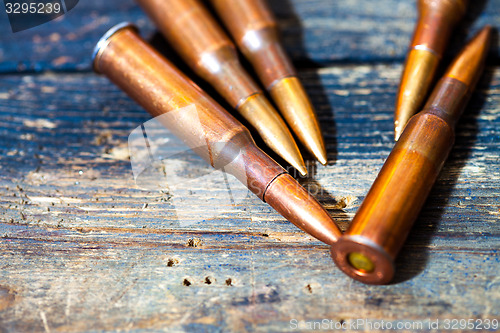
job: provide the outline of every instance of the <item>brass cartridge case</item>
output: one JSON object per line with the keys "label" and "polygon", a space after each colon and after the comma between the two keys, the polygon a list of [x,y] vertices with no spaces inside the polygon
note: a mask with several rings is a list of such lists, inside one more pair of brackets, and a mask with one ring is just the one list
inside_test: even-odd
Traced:
{"label": "brass cartridge case", "polygon": [[450,67],[433,92],[427,104],[421,112],[412,117],[385,163],[345,234],[332,246],[331,253],[336,264],[347,274],[357,280],[371,284],[381,284],[388,283],[394,275],[394,260],[405,240],[444,164],[453,145],[455,136],[455,126],[465,107],[483,69],[491,38],[491,27],[485,27],[463,50]]}
{"label": "brass cartridge case", "polygon": [[[341,233],[337,226],[326,210],[278,164],[256,146],[248,130],[239,122],[141,38],[137,33],[134,27],[128,24],[121,24],[111,29],[98,43],[94,52],[94,68],[96,72],[104,74],[154,117],[168,113],[173,115],[164,125],[190,147],[195,148],[202,142],[207,145],[208,149],[192,149],[216,169],[221,169],[233,175],[261,199],[268,203],[289,221],[318,239],[328,244],[334,243]],[[194,126],[192,117],[182,110],[195,105],[200,126]]]}

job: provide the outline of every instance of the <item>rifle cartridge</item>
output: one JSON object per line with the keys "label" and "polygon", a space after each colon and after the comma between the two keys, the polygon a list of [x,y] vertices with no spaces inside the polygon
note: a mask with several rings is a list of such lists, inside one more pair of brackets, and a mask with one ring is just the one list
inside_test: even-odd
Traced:
{"label": "rifle cartridge", "polygon": [[456,58],[436,87],[423,110],[411,118],[381,170],[346,232],[332,247],[331,252],[333,259],[339,268],[354,279],[370,284],[381,284],[388,283],[394,275],[394,260],[405,240],[444,164],[454,143],[455,135],[455,127],[483,70],[491,38],[491,27],[487,26],[470,41]]}

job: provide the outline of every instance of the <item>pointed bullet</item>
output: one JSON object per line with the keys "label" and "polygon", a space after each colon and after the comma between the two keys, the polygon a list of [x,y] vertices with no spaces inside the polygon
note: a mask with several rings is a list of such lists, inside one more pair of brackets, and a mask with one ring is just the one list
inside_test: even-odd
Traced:
{"label": "pointed bullet", "polygon": [[394,274],[394,261],[420,212],[453,146],[455,135],[455,127],[468,102],[477,82],[483,71],[491,40],[491,27],[487,26],[471,40],[458,56],[435,88],[423,110],[411,118],[362,203],[348,229],[344,234],[332,247],[331,252],[333,259],[339,268],[354,279],[370,284],[384,284],[389,282]]}
{"label": "pointed bullet", "polygon": [[468,0],[418,0],[418,6],[419,16],[404,69],[397,99],[394,118],[395,140],[398,140],[409,119],[420,110],[434,79],[440,61],[454,27],[465,13]]}
{"label": "pointed bullet", "polygon": [[324,142],[317,117],[310,101],[302,85],[296,75],[295,70],[278,37],[277,23],[264,0],[209,0],[236,42],[239,48],[253,66],[262,83],[270,93],[288,124],[302,143],[324,166],[327,162],[327,156]]}
{"label": "pointed bullet", "polygon": [[[445,77],[458,80],[467,86],[468,91],[472,91],[475,87],[481,75],[490,46],[492,33],[492,26],[487,25],[469,42],[446,72]],[[453,113],[448,113],[448,117],[453,117],[456,123],[461,114],[457,111]],[[431,106],[434,105],[432,97],[431,102],[427,103]],[[439,96],[433,96],[436,100]],[[462,109],[466,106],[463,104]],[[444,99],[445,95],[442,96]]]}
{"label": "pointed bullet", "polygon": [[[307,176],[307,169],[295,142],[292,138],[290,141],[287,136],[290,135],[289,130],[285,133],[282,129],[287,126],[276,112],[267,99],[260,93],[251,96],[244,101],[238,108],[240,114],[248,120],[251,124],[260,134],[266,144],[288,162],[304,176]],[[277,126],[274,124],[282,124],[282,126]]]}
{"label": "pointed bullet", "polygon": [[248,122],[259,134],[270,148],[299,171],[303,175],[307,175],[307,169],[294,138],[283,119],[262,93],[259,88],[242,66],[233,43],[199,0],[136,0],[187,64],[202,78],[213,86]]}
{"label": "pointed bullet", "polygon": [[302,85],[297,77],[286,77],[275,83],[271,88],[270,93],[280,110],[287,110],[282,113],[284,117],[299,139],[309,150],[322,165],[327,165],[327,156],[325,147],[319,124],[310,101]]}

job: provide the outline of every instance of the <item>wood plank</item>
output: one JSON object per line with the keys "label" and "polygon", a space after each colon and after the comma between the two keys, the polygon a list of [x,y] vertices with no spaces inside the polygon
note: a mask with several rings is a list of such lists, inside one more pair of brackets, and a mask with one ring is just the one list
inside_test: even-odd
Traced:
{"label": "wood plank", "polygon": [[[177,331],[290,331],[290,319],[347,321],[366,318],[396,322],[418,320],[427,326],[429,318],[499,318],[500,302],[499,258],[500,172],[498,165],[498,144],[500,137],[500,70],[490,67],[459,124],[456,145],[398,260],[396,283],[381,287],[363,285],[347,277],[333,265],[326,246],[304,234],[250,194],[238,206],[227,205],[209,219],[203,218],[226,189],[198,190],[190,198],[199,216],[183,218],[176,212],[175,195],[167,191],[143,191],[135,186],[127,156],[127,138],[131,131],[150,117],[104,78],[89,74],[3,75],[0,86],[0,331],[62,331],[166,329]],[[330,163],[327,167],[310,165],[313,176],[300,181],[311,190],[345,229],[392,147],[392,111],[401,68],[397,65],[347,65],[300,72],[317,109],[324,131]],[[179,156],[173,157],[171,167],[186,164]],[[195,177],[201,169],[187,168],[187,176]]]}
{"label": "wood plank", "polygon": [[[422,248],[409,247],[398,262],[407,270],[404,277],[410,280],[383,287],[367,286],[353,281],[338,271],[331,263],[326,246],[300,246],[293,242],[264,246],[256,237],[247,243],[245,237],[233,237],[234,243],[228,243],[226,238],[214,238],[204,232],[205,245],[197,248],[183,246],[182,239],[168,236],[160,239],[118,233],[98,232],[85,233],[62,230],[42,230],[33,227],[12,232],[1,241],[2,288],[13,296],[0,316],[2,329],[9,331],[51,330],[75,332],[91,330],[158,329],[217,332],[221,330],[256,331],[290,331],[290,319],[348,321],[365,318],[373,320],[383,319],[387,322],[422,321],[450,318],[498,318],[498,301],[499,283],[497,274],[498,260],[496,250],[464,250],[452,248],[433,248],[425,258]],[[419,272],[418,265],[426,266]]]}
{"label": "wood plank", "polygon": [[[323,0],[272,0],[270,5],[279,20],[285,46],[288,51],[299,67],[322,66],[338,62],[402,62],[411,37],[416,16],[414,1],[385,0],[383,7],[377,2],[366,0],[337,1]],[[0,47],[0,72],[39,72],[48,70],[65,71],[87,71],[91,70],[90,57],[94,45],[104,32],[112,26],[123,21],[130,21],[136,23],[147,39],[151,39],[155,29],[133,0],[111,1],[85,0],[80,2],[72,11],[52,22],[27,30],[13,34],[5,14],[0,22],[0,30],[2,37]],[[473,1],[473,7],[469,12],[467,20],[458,28],[448,54],[453,55],[463,44],[469,29],[471,34],[485,24],[500,25],[500,0],[480,1]],[[496,45],[496,52],[491,53],[498,58],[500,46]]]}
{"label": "wood plank", "polygon": [[[74,212],[110,211],[109,218],[120,215],[114,223],[121,224],[124,216],[135,216],[139,224],[147,217],[151,217],[155,225],[163,220],[159,212],[174,218],[173,206],[169,201],[169,194],[128,189],[135,187],[127,158],[127,137],[133,129],[149,119],[148,115],[104,78],[86,74],[75,75],[11,76],[4,77],[1,88],[5,97],[0,105],[2,129],[0,133],[2,156],[2,175],[11,196],[6,201],[15,205],[9,218],[19,221],[24,220],[18,210],[27,205],[26,212],[53,225],[66,218],[74,222]],[[331,165],[327,167],[311,165],[314,178],[301,180],[328,206],[335,207],[343,200],[348,202],[347,214],[339,214],[339,221],[348,222],[392,147],[392,108],[400,66],[350,66],[319,70],[319,77],[312,71],[302,73],[304,81],[316,105],[325,134]],[[456,146],[448,163],[451,169],[445,169],[441,177],[445,181],[436,185],[444,195],[437,207],[450,200],[455,206],[486,205],[495,200],[498,175],[496,145],[498,117],[495,107],[497,77],[488,91],[494,91],[492,96],[479,95],[471,104],[472,111],[467,112],[459,128]],[[258,215],[251,222],[261,225],[280,218],[253,196],[249,196],[241,206],[227,212],[228,221],[250,213]],[[215,228],[218,221],[202,221],[200,228]],[[447,183],[453,183],[452,190],[458,194],[447,197]],[[66,198],[56,202],[57,193],[64,193]],[[470,202],[477,195],[486,202]],[[201,200],[203,196],[202,192],[192,197]],[[479,192],[472,196],[471,188],[477,188]],[[478,109],[484,102],[483,111],[478,115]],[[126,206],[134,202],[134,208]],[[285,224],[284,228],[295,229]],[[246,214],[244,208],[251,209]]]}

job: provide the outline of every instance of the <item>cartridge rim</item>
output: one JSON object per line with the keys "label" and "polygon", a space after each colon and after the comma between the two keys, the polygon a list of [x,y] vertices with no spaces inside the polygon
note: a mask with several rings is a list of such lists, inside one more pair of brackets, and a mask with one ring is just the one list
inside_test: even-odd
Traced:
{"label": "cartridge rim", "polygon": [[97,64],[97,60],[101,50],[107,45],[109,39],[117,32],[126,28],[131,28],[136,31],[138,31],[137,26],[130,22],[123,22],[118,24],[117,24],[110,28],[99,40],[96,44],[93,50],[91,60],[92,58],[92,66],[95,72],[100,73]]}
{"label": "cartridge rim", "polygon": [[[393,278],[395,269],[393,260],[383,248],[368,238],[358,235],[349,236],[345,235],[332,245],[331,250],[331,254],[334,261],[341,270],[348,275],[353,278],[364,283],[371,284],[386,284]],[[373,269],[367,270],[354,267],[351,262],[350,259],[354,253],[363,256],[373,264]]]}

